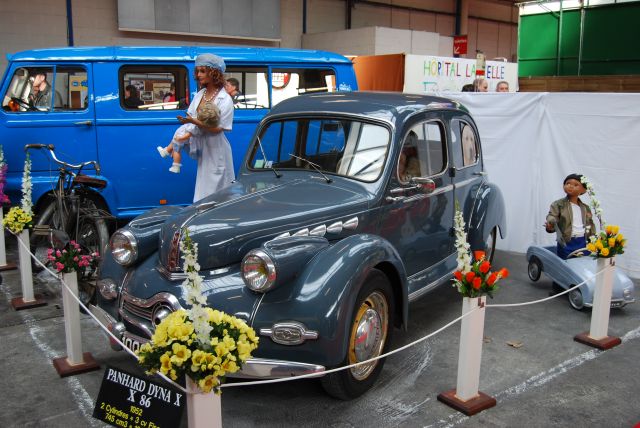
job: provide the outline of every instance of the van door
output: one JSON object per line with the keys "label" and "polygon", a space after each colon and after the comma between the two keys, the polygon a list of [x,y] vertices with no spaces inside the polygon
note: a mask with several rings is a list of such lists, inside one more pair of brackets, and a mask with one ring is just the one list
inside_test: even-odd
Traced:
{"label": "van door", "polygon": [[[3,148],[9,169],[7,179],[7,192],[13,203],[19,202],[21,197],[21,184],[25,155],[23,148],[26,144],[53,144],[58,158],[71,163],[78,163],[91,160],[97,160],[95,114],[93,102],[92,75],[92,64],[42,63],[13,63],[8,70],[2,91],[3,96],[0,122]],[[43,194],[51,190],[57,178],[56,165],[52,163],[48,154],[42,151],[32,153],[32,179],[33,183],[32,198],[35,205]]]}

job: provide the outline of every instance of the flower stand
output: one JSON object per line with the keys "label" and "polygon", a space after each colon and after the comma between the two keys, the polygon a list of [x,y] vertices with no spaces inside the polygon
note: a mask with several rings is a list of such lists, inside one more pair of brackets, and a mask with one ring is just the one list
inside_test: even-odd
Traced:
{"label": "flower stand", "polygon": [[[12,270],[17,268],[16,264],[11,263],[7,263],[6,257],[5,238],[4,233],[4,229],[0,234],[0,271]],[[3,208],[0,203],[0,225],[3,221]]]}
{"label": "flower stand", "polygon": [[438,400],[469,416],[473,415],[496,405],[496,399],[478,391],[484,324],[486,296],[471,298],[463,296],[463,304],[462,315],[473,312],[462,319],[460,341],[457,381],[457,388],[437,395]]}
{"label": "flower stand", "polygon": [[78,301],[73,297],[78,295],[78,284],[76,271],[69,273],[62,273],[62,290],[67,356],[53,359],[53,364],[60,377],[64,377],[100,369],[100,367],[89,352],[82,353],[80,323],[80,317]]}
{"label": "flower stand", "polygon": [[212,391],[208,393],[203,393],[195,382],[194,382],[186,375],[187,402],[188,424],[188,428],[222,428],[222,421],[221,396]]}
{"label": "flower stand", "polygon": [[608,326],[613,282],[615,274],[615,257],[606,258],[600,257],[597,260],[597,272],[603,272],[596,277],[596,283],[591,318],[590,331],[576,335],[573,340],[603,350],[607,350],[620,344],[622,340],[618,337],[608,336]]}
{"label": "flower stand", "polygon": [[30,245],[29,230],[25,228],[17,236],[18,240],[19,260],[19,268],[21,277],[22,297],[15,298],[11,300],[11,304],[15,310],[19,310],[37,307],[47,305],[46,301],[39,296],[34,296],[31,262],[31,256],[29,251]]}

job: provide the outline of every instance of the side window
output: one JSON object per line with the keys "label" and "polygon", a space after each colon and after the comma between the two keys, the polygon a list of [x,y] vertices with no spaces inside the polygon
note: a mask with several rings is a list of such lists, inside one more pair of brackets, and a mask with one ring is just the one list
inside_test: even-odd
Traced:
{"label": "side window", "polygon": [[466,122],[459,120],[452,120],[452,144],[455,145],[454,150],[456,154],[456,165],[464,167],[477,163],[478,158],[477,139],[476,135],[471,125]]}
{"label": "side window", "polygon": [[407,183],[414,177],[427,177],[437,175],[444,171],[446,164],[446,149],[444,137],[444,129],[441,123],[436,121],[419,123],[412,127],[407,134],[404,141],[403,146],[398,162],[398,177],[401,182]]}
{"label": "side window", "polygon": [[11,112],[22,112],[26,111],[39,112],[57,111],[80,110],[87,108],[88,100],[87,70],[78,66],[66,66],[64,67],[23,67],[16,69],[8,88],[3,98],[2,105],[3,110]]}
{"label": "side window", "polygon": [[183,66],[160,65],[144,66],[137,66],[131,65],[122,67],[119,72],[120,92],[120,104],[126,110],[148,110],[171,109],[185,109],[189,103],[188,70]]}
{"label": "side window", "polygon": [[267,68],[250,68],[228,67],[224,76],[227,81],[225,88],[232,98],[234,102],[234,108],[239,109],[264,109],[270,107],[268,86],[266,82],[267,72]]}
{"label": "side window", "polygon": [[308,69],[288,68],[278,68],[272,70],[271,78],[272,84],[272,103],[275,105],[284,100],[304,93],[315,92],[332,92],[336,91],[336,80],[334,70],[330,69],[312,68]]}

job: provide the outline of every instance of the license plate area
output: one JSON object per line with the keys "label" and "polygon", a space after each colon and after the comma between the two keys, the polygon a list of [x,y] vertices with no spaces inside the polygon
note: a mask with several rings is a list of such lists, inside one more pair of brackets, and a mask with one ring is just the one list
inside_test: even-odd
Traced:
{"label": "license plate area", "polygon": [[150,340],[146,339],[130,333],[126,331],[123,335],[122,340],[125,346],[135,352],[139,350],[141,345],[150,341]]}

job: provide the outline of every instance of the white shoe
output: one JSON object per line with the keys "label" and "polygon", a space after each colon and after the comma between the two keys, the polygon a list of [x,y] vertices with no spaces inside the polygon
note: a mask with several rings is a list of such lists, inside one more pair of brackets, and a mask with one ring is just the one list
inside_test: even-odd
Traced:
{"label": "white shoe", "polygon": [[163,147],[159,146],[158,145],[157,150],[161,157],[165,158],[169,156],[170,155]]}
{"label": "white shoe", "polygon": [[182,164],[177,163],[173,163],[169,170],[170,172],[175,173],[180,173],[181,165]]}

